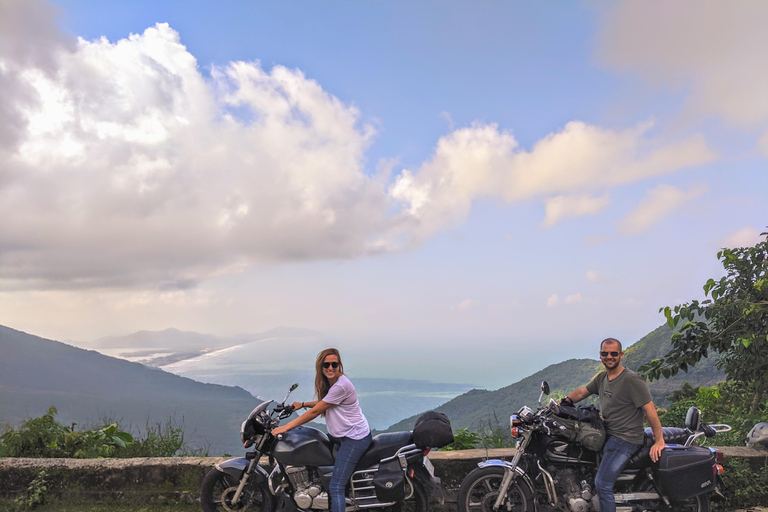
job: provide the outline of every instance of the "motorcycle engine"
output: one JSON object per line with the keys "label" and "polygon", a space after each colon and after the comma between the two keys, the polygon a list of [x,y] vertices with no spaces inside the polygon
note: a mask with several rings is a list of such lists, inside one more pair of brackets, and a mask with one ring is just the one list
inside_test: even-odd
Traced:
{"label": "motorcycle engine", "polygon": [[310,473],[305,466],[292,466],[286,468],[286,474],[294,490],[293,498],[298,508],[305,509],[316,508],[327,509],[328,505],[328,500],[327,493],[323,492],[320,482],[310,476]]}
{"label": "motorcycle engine", "polygon": [[586,480],[579,481],[579,476],[576,469],[560,469],[557,474],[558,482],[562,488],[564,500],[568,505],[570,512],[589,512],[597,499]]}

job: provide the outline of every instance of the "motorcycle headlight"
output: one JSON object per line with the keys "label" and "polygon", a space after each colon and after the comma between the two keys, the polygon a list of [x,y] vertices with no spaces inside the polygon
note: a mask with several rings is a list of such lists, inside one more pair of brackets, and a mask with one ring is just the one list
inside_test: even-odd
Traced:
{"label": "motorcycle headlight", "polygon": [[518,411],[517,415],[521,421],[530,423],[533,419],[534,413],[528,406],[524,406]]}

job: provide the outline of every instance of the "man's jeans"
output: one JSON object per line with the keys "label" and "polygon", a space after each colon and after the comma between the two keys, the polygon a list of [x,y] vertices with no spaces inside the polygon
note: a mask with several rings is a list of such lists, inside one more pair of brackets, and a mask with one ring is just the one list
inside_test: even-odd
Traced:
{"label": "man's jeans", "polygon": [[614,436],[609,436],[604,448],[603,455],[595,480],[596,489],[599,497],[600,507],[600,512],[615,512],[616,508],[613,487],[615,482],[633,454],[638,451],[641,445],[637,444],[633,444]]}
{"label": "man's jeans", "polygon": [[332,512],[344,512],[346,508],[345,489],[357,463],[372,441],[372,436],[370,432],[367,436],[359,440],[355,440],[347,437],[339,438],[328,436],[336,443],[340,443],[340,447],[335,459],[334,467],[331,480],[329,486],[329,493],[331,500],[331,506]]}

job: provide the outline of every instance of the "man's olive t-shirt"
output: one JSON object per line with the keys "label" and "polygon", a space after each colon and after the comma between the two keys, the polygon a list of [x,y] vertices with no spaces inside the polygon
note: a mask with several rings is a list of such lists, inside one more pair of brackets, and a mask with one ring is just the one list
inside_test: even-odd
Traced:
{"label": "man's olive t-shirt", "polygon": [[598,395],[607,433],[634,444],[642,444],[644,439],[643,421],[644,417],[642,407],[651,401],[652,397],[644,380],[636,373],[625,368],[615,379],[609,380],[605,371],[597,375],[586,387],[590,393]]}

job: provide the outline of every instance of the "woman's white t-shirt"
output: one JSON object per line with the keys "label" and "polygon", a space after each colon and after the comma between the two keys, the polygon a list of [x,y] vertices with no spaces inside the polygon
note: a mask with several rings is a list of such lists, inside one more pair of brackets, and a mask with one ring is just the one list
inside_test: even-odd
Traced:
{"label": "woman's white t-shirt", "polygon": [[325,417],[328,433],[337,438],[346,437],[356,440],[362,439],[369,434],[370,430],[367,420],[363,414],[353,384],[343,373],[336,382],[332,385],[327,394],[322,400],[334,406],[326,410]]}

